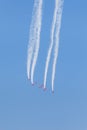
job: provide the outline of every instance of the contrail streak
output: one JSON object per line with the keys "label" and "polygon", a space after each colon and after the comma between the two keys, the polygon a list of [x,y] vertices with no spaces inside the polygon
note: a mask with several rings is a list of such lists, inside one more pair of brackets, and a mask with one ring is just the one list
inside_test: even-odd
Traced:
{"label": "contrail streak", "polygon": [[52,91],[54,91],[54,84],[55,74],[57,59],[58,55],[59,43],[59,37],[60,33],[61,23],[62,13],[64,0],[55,0],[58,1],[58,7],[57,14],[56,23],[55,34],[55,38],[54,36],[55,41],[54,54],[53,66],[52,75]]}
{"label": "contrail streak", "polygon": [[35,19],[36,21],[37,8],[37,3],[38,5],[37,0],[35,0],[34,5],[32,17],[31,25],[30,26],[29,39],[28,51],[27,62],[27,75],[29,80],[30,78],[30,71],[31,65],[33,54],[35,41],[36,27],[35,29],[36,23]]}
{"label": "contrail streak", "polygon": [[[43,0],[35,0],[34,2],[34,6],[33,10],[32,19],[30,26],[29,39],[28,51],[27,62],[27,73],[28,79],[31,79],[31,83],[34,84],[34,74],[37,61],[39,51],[40,43],[41,26],[42,24],[42,12]],[[53,53],[54,55],[52,67],[52,78],[51,82],[52,86],[52,92],[54,92],[54,83],[56,67],[57,60],[58,54],[59,44],[59,40],[61,24],[62,12],[63,8],[63,4],[64,0],[55,0],[55,6],[54,11],[52,24],[50,35],[50,45],[48,50],[48,54],[47,54],[45,67],[44,76],[44,81],[43,85],[41,85],[45,90],[46,88],[47,76],[49,64],[50,62],[52,51],[53,50],[54,52]]]}
{"label": "contrail streak", "polygon": [[40,43],[40,35],[41,29],[42,15],[42,6],[43,0],[37,0],[37,4],[38,2],[37,6],[36,11],[37,9],[36,13],[37,11],[36,16],[36,20],[35,18],[36,22],[35,28],[36,32],[35,37],[35,42],[34,40],[35,44],[34,57],[33,59],[31,73],[31,82],[33,85],[34,81],[33,82],[35,68],[38,56],[39,49]]}
{"label": "contrail streak", "polygon": [[44,78],[44,88],[46,88],[46,84],[47,76],[48,69],[51,56],[53,46],[54,42],[54,34],[56,21],[56,17],[58,5],[58,0],[56,0],[55,3],[55,8],[54,12],[52,25],[51,32],[51,39],[50,37],[51,41],[50,46],[48,51],[48,55],[47,56],[45,69]]}

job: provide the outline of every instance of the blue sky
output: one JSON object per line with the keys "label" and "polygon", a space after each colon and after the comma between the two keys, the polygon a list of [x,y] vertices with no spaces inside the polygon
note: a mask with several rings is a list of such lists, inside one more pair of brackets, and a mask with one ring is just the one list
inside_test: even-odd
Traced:
{"label": "blue sky", "polygon": [[[65,0],[64,5],[61,30],[60,36],[60,40],[59,55],[57,65],[55,83],[55,92],[53,96],[50,88],[50,82],[51,66],[49,67],[48,80],[47,85],[49,90],[44,93],[41,89],[36,87],[32,87],[27,78],[26,70],[27,58],[27,51],[29,32],[29,28],[31,20],[33,6],[34,0],[14,0],[16,1],[8,0],[1,0],[0,3],[0,130],[49,130],[87,130],[87,13],[86,15],[87,9],[87,0],[79,1],[80,0],[75,1]],[[54,0],[50,1],[51,0],[44,0],[43,9],[43,16],[42,25],[41,40],[40,51],[38,59],[37,66],[35,73],[35,79],[39,82],[43,82],[43,76],[45,59],[49,45],[50,37],[49,37],[52,18],[53,14],[54,4]]]}

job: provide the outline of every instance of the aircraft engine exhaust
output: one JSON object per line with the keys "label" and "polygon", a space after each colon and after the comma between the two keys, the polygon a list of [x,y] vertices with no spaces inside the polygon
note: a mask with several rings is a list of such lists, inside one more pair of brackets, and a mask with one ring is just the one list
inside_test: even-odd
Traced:
{"label": "aircraft engine exhaust", "polygon": [[[35,70],[37,62],[40,46],[41,33],[42,21],[42,14],[43,4],[43,0],[34,0],[34,4],[32,16],[30,27],[29,36],[28,52],[27,57],[27,74],[29,81],[31,81],[32,86],[40,84],[41,83],[35,83],[34,80],[35,74]],[[50,32],[50,42],[48,50],[46,59],[45,64],[43,79],[43,84],[39,85],[38,87],[43,89],[45,91],[47,90],[47,86],[46,88],[47,83],[48,71],[50,63],[52,52],[53,54],[53,58],[52,69],[52,73],[51,77],[52,77],[51,81],[51,85],[52,93],[54,93],[54,84],[56,68],[57,60],[58,56],[59,44],[60,35],[61,23],[62,15],[64,0],[55,0],[55,5],[53,14],[53,18]]]}

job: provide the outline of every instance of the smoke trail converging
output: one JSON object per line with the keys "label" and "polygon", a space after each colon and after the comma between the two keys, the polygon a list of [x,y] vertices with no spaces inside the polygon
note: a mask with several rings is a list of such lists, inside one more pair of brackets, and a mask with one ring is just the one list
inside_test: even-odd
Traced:
{"label": "smoke trail converging", "polygon": [[[63,0],[55,0],[55,7],[53,19],[51,31],[51,39],[50,46],[48,51],[48,55],[47,56],[45,69],[44,80],[44,88],[46,88],[46,84],[47,76],[48,69],[50,60],[53,47],[54,43],[55,44],[54,57],[53,67],[52,76],[52,91],[54,91],[54,81],[55,75],[56,63],[58,55],[59,41],[59,36],[60,30],[61,20],[62,12]],[[56,29],[56,33],[55,31]]]}
{"label": "smoke trail converging", "polygon": [[36,17],[37,15],[36,20],[36,27],[35,25],[36,30],[36,34],[35,45],[34,56],[32,65],[31,74],[31,82],[33,85],[34,82],[33,81],[35,68],[38,56],[39,49],[40,43],[40,35],[41,29],[42,15],[42,6],[43,0],[38,0],[37,12]]}
{"label": "smoke trail converging", "polygon": [[[41,17],[42,13],[41,14],[42,10],[42,0],[35,0],[34,4],[34,8],[33,11],[31,24],[30,29],[29,43],[28,47],[28,51],[27,66],[27,71],[28,79],[30,79],[30,76],[31,76],[32,80],[31,80],[33,84],[33,77],[36,61],[37,59],[37,55],[39,50],[39,43],[40,39],[39,41],[40,37],[41,23],[41,19],[42,15]],[[31,73],[30,72],[32,60],[33,56],[34,56],[32,68],[31,75],[29,74]],[[35,50],[35,54],[34,52]]]}
{"label": "smoke trail converging", "polygon": [[54,42],[53,44],[54,35],[55,25],[56,21],[57,7],[58,4],[55,2],[55,7],[53,19],[51,33],[51,41],[50,46],[48,51],[48,55],[47,56],[45,69],[44,78],[44,88],[46,88],[46,84],[47,76],[48,69],[51,56],[53,46]]}
{"label": "smoke trail converging", "polygon": [[55,41],[54,54],[53,68],[52,75],[52,91],[54,91],[54,82],[55,74],[57,59],[58,55],[59,43],[59,38],[61,25],[61,21],[62,15],[63,5],[64,1],[63,0],[59,0],[58,6],[57,17],[56,21],[56,25],[55,38],[54,37]]}
{"label": "smoke trail converging", "polygon": [[[43,0],[35,0],[34,5],[33,11],[31,24],[30,28],[29,41],[28,49],[27,66],[27,75],[29,80],[31,77],[31,83],[34,84],[34,74],[37,60],[39,51],[40,43],[41,23],[42,25],[42,10]],[[49,64],[51,58],[52,50],[53,48],[54,50],[54,54],[52,70],[52,82],[51,80],[52,86],[52,91],[54,91],[54,83],[56,67],[57,60],[58,54],[59,42],[59,38],[61,25],[61,21],[63,5],[64,0],[55,0],[55,6],[53,18],[51,30],[50,37],[50,45],[48,50],[48,54],[46,60],[45,70],[44,75],[44,89],[46,88],[47,76]],[[43,86],[42,84],[41,86]]]}
{"label": "smoke trail converging", "polygon": [[36,13],[37,8],[36,10],[37,6],[37,1],[35,1],[34,6],[32,17],[32,19],[30,27],[29,40],[28,51],[27,64],[27,75],[29,80],[30,78],[30,70],[32,59],[34,49],[34,45],[35,41],[34,43],[35,39],[35,32],[36,34],[35,29],[36,21],[35,23]]}
{"label": "smoke trail converging", "polygon": [[58,55],[59,43],[59,39],[61,24],[62,13],[63,7],[63,2],[65,1],[61,0],[56,0],[58,1],[57,5],[58,3],[58,8],[57,12],[56,21],[55,34],[54,41],[55,39],[54,43],[55,41],[54,54],[53,64],[52,77],[52,91],[54,91],[54,82],[55,74],[57,59]]}

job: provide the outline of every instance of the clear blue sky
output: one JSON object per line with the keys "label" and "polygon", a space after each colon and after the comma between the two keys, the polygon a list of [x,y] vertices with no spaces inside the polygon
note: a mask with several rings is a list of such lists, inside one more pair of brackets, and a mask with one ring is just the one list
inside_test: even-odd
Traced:
{"label": "clear blue sky", "polygon": [[[30,83],[28,82],[27,77],[26,71],[27,51],[29,31],[29,27],[30,25],[33,6],[34,0],[14,0],[16,1],[8,0],[0,0],[0,130],[87,130],[87,0],[65,0],[63,13],[62,20],[61,32],[60,37],[60,41],[59,56],[57,64],[55,83],[55,92],[53,96],[50,89],[51,67],[49,69],[47,87],[48,85],[48,91],[44,92],[40,89],[36,87],[32,87]],[[37,66],[35,73],[35,78],[38,82],[42,82],[43,79],[44,63],[48,48],[49,44],[49,37],[52,18],[53,14],[54,4],[54,0],[44,0],[43,9],[43,17],[41,39],[40,54],[38,59]]]}

